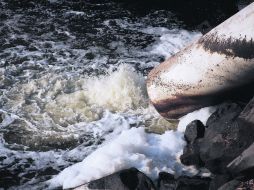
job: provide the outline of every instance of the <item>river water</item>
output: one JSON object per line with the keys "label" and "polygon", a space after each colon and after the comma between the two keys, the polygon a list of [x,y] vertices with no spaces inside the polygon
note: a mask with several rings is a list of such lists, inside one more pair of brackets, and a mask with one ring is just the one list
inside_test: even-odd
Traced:
{"label": "river water", "polygon": [[151,9],[147,12],[138,13],[128,9],[122,4],[108,0],[101,1],[97,0],[71,1],[65,0],[32,1],[0,0],[0,7],[0,168],[0,189],[43,189],[43,184],[65,168],[84,159],[108,139],[116,138],[119,134],[117,128],[143,127],[148,129],[172,128],[172,126],[159,116],[149,103],[146,92],[145,81],[147,73],[155,66],[201,36],[200,32],[187,30],[183,22],[168,10]]}

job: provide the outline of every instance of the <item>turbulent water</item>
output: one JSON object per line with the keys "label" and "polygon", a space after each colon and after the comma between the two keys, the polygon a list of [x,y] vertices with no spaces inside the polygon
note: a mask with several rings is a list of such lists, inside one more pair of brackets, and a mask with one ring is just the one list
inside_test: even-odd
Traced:
{"label": "turbulent water", "polygon": [[172,126],[161,118],[149,104],[145,87],[145,80],[147,72],[166,58],[175,53],[192,41],[198,38],[201,34],[197,32],[184,30],[184,25],[175,15],[168,10],[150,10],[141,14],[127,9],[121,4],[107,0],[62,1],[58,0],[38,1],[30,1],[0,0],[0,162],[0,189],[36,189],[45,188],[44,182],[70,165],[81,161],[95,150],[108,139],[116,137],[121,132],[115,129],[132,127],[159,128],[168,128]]}

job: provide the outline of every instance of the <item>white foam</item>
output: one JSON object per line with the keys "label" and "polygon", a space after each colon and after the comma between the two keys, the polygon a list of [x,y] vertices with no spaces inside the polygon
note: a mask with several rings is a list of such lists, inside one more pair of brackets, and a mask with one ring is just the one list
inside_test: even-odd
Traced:
{"label": "white foam", "polygon": [[65,13],[67,14],[71,14],[78,15],[82,16],[86,14],[85,13],[81,11],[69,11]]}
{"label": "white foam", "polygon": [[145,86],[145,80],[143,76],[135,71],[132,67],[125,65],[121,65],[116,72],[110,72],[109,75],[103,76],[96,78],[91,78],[87,80],[85,85],[86,91],[86,95],[88,100],[91,104],[95,104],[108,109],[112,111],[126,111],[130,109],[136,109],[139,107],[147,107],[148,103],[146,91]]}
{"label": "white foam", "polygon": [[161,35],[159,39],[152,47],[150,53],[155,54],[162,55],[166,58],[168,58],[173,55],[180,51],[182,49],[187,46],[191,43],[195,41],[201,37],[203,35],[199,32],[191,32],[186,30],[180,29],[182,30],[177,29],[167,30],[162,28],[156,29],[151,30],[151,27],[147,32],[151,33],[151,31],[161,32],[160,35]]}
{"label": "white foam", "polygon": [[178,126],[178,131],[183,132],[185,131],[187,125],[191,122],[195,120],[200,120],[205,126],[208,119],[211,115],[213,113],[214,113],[217,107],[215,106],[210,106],[212,107],[208,107],[202,108],[193,112],[189,113],[186,115],[180,118],[180,120]]}
{"label": "white foam", "polygon": [[142,126],[141,128],[133,128],[124,131],[117,137],[92,153],[81,162],[74,165],[64,170],[49,182],[52,187],[62,186],[65,189],[74,187],[102,177],[123,169],[131,167],[135,167],[149,176],[155,179],[160,171],[166,171],[172,173],[181,173],[182,169],[181,164],[178,162],[177,157],[182,150],[185,144],[182,133],[179,132],[169,131],[162,135],[151,134],[147,134]]}

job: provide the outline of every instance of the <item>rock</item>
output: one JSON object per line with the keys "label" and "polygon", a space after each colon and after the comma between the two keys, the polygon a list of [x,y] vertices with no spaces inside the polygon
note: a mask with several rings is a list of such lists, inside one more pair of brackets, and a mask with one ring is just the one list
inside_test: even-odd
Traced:
{"label": "rock", "polygon": [[201,160],[200,155],[199,149],[200,149],[199,145],[199,141],[197,139],[195,142],[191,144],[187,144],[184,148],[183,153],[180,157],[180,159],[183,164],[188,166],[193,165],[200,167],[203,167],[204,165],[203,161]]}
{"label": "rock", "polygon": [[254,179],[244,182],[242,182],[237,189],[238,190],[253,190],[254,188]]}
{"label": "rock", "polygon": [[239,117],[239,119],[240,119],[248,123],[253,125],[254,127],[254,99],[253,97],[241,113]]}
{"label": "rock", "polygon": [[231,180],[233,180],[231,179],[233,178],[228,175],[216,175],[211,181],[210,185],[209,190],[218,190],[218,188],[219,188]]}
{"label": "rock", "polygon": [[155,190],[155,187],[153,183],[146,175],[139,171],[135,168],[131,168],[129,169],[125,169],[110,175],[97,180],[95,180],[79,187],[75,188],[75,190],[81,190],[98,189],[103,190],[109,189],[114,190],[112,189],[123,190]]}
{"label": "rock", "polygon": [[197,189],[204,190],[209,190],[210,178],[203,178],[199,176],[190,177],[186,176],[180,176],[179,178],[175,179],[173,175],[165,172],[161,172],[159,175],[158,184],[158,190],[199,190]]}
{"label": "rock", "polygon": [[184,135],[185,139],[188,143],[193,143],[196,139],[204,137],[205,127],[202,122],[198,120],[195,120],[193,121],[189,124],[187,125],[186,130]]}
{"label": "rock", "polygon": [[156,189],[163,190],[175,190],[176,180],[174,177],[175,176],[166,172],[160,172],[159,175],[159,177],[157,185],[158,188]]}
{"label": "rock", "polygon": [[195,177],[189,177],[183,176],[177,179],[176,188],[175,190],[207,190],[209,189],[210,179],[211,178],[202,178],[197,176]]}
{"label": "rock", "polygon": [[251,146],[242,152],[242,154],[233,160],[227,167],[230,172],[236,176],[242,176],[242,175],[250,179],[254,178],[254,143],[252,143]]}
{"label": "rock", "polygon": [[242,182],[236,179],[235,179],[233,180],[232,180],[226,183],[217,190],[236,190],[239,185],[239,184]]}
{"label": "rock", "polygon": [[224,124],[225,123],[229,122],[236,119],[242,111],[242,109],[238,104],[234,103],[225,103],[221,105],[217,108],[217,109],[208,119],[206,124],[208,128],[209,126],[213,127],[214,124],[219,123],[219,122]]}
{"label": "rock", "polygon": [[183,151],[183,155],[181,155],[180,159],[182,163],[189,166],[190,165],[195,165],[200,167],[204,166],[204,164],[200,158],[200,154],[199,151],[200,147],[199,144],[200,140],[198,140],[204,136],[205,128],[205,127],[201,121],[197,120],[193,121],[187,125],[186,130],[184,135],[186,142],[187,140],[187,145],[185,146]]}
{"label": "rock", "polygon": [[241,107],[236,104],[232,103],[225,103],[219,107],[217,111],[208,119],[207,124],[207,129],[205,130],[205,134],[200,143],[200,154],[201,160],[205,163],[205,167],[215,174],[223,174],[227,173],[227,165],[234,159],[241,154],[242,151],[252,144],[254,137],[254,128],[247,124],[243,119],[239,119],[238,116],[242,111]]}

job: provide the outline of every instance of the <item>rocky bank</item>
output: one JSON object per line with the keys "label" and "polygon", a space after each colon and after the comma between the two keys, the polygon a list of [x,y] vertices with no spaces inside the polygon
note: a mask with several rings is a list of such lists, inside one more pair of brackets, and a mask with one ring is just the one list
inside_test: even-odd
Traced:
{"label": "rocky bank", "polygon": [[198,120],[192,121],[187,127],[184,136],[187,143],[180,158],[182,163],[189,166],[193,165],[199,168],[207,168],[211,173],[210,177],[198,176],[189,177],[187,176],[176,176],[162,171],[159,175],[157,180],[153,181],[141,172],[134,168],[123,170],[81,186],[76,188],[76,190],[101,189],[136,190],[221,190],[254,189],[253,183],[254,173],[254,100],[254,97],[248,104],[240,103],[228,102],[221,104],[213,114],[209,118],[205,126]]}

